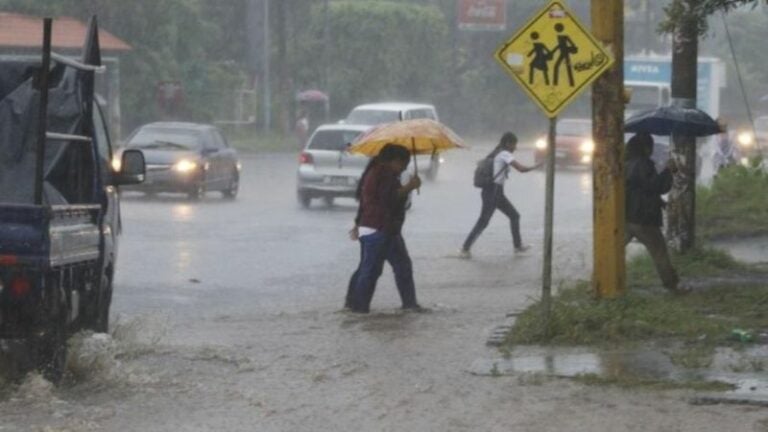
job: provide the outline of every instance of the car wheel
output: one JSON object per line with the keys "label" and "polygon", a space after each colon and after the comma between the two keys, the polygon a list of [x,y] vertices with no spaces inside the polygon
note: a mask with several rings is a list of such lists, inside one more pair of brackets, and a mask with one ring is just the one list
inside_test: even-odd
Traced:
{"label": "car wheel", "polygon": [[223,196],[228,199],[235,199],[238,193],[239,189],[239,174],[236,172],[234,172],[230,180],[229,185],[226,189],[222,191]]}
{"label": "car wheel", "polygon": [[310,195],[305,192],[298,191],[297,195],[298,201],[301,206],[306,209],[310,207],[311,203],[311,199]]}
{"label": "car wheel", "polygon": [[198,184],[197,182],[188,193],[189,199],[193,201],[197,201],[203,198],[206,192],[204,183],[201,180]]}
{"label": "car wheel", "polygon": [[322,199],[327,207],[332,207],[334,204],[334,200],[336,199],[332,196],[327,196]]}

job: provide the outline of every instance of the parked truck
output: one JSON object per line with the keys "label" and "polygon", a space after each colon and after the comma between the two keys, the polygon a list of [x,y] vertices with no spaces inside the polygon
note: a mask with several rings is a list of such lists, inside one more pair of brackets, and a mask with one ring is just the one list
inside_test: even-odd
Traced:
{"label": "parked truck", "polygon": [[120,172],[114,171],[111,164],[112,147],[108,130],[94,93],[94,74],[102,72],[96,20],[92,18],[81,60],[66,57],[50,52],[51,20],[45,19],[42,61],[18,60],[0,61],[0,339],[20,340],[31,349],[36,365],[47,379],[56,382],[61,378],[66,361],[66,341],[73,332],[83,329],[107,332],[120,230],[119,186],[143,181],[145,168],[142,152],[134,150],[123,152]]}

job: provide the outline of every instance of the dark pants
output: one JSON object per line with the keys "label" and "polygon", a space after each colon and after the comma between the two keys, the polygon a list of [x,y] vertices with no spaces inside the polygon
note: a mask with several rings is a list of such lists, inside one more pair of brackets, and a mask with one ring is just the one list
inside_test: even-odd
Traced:
{"label": "dark pants", "polygon": [[494,184],[483,188],[481,193],[482,201],[482,208],[480,216],[477,222],[464,243],[463,249],[469,251],[479,236],[488,225],[494,213],[497,209],[509,218],[514,245],[517,249],[522,246],[520,231],[520,215],[504,194],[503,186]]}
{"label": "dark pants", "polygon": [[377,281],[383,271],[384,261],[389,262],[394,272],[396,284],[402,303],[403,308],[409,308],[418,306],[416,299],[412,262],[402,235],[389,235],[379,232],[360,238],[361,250],[361,258],[359,267],[351,277],[345,302],[345,306],[360,312],[369,312]]}
{"label": "dark pants", "polygon": [[627,223],[625,230],[625,245],[635,238],[645,246],[652,258],[657,272],[660,277],[665,288],[673,291],[677,289],[679,278],[671,262],[668,252],[665,240],[661,231],[660,227],[642,225]]}

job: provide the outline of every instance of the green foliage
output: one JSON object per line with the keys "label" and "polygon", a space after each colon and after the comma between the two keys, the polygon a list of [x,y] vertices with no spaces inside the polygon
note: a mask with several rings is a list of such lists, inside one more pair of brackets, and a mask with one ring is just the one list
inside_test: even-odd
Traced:
{"label": "green foliage", "polygon": [[130,44],[134,50],[121,56],[121,91],[124,123],[131,126],[156,119],[155,86],[158,81],[177,80],[184,84],[187,113],[182,113],[186,120],[210,121],[221,115],[231,115],[231,106],[235,89],[240,87],[244,80],[244,68],[236,61],[243,51],[244,37],[240,31],[244,5],[240,0],[223,5],[203,0],[59,0],[54,2],[47,0],[0,0],[0,10],[51,16],[73,16],[84,21],[96,13],[102,27]]}
{"label": "green foliage", "polygon": [[646,341],[663,339],[680,340],[693,344],[701,341],[725,343],[732,328],[763,328],[768,321],[768,287],[730,288],[717,288],[694,292],[686,296],[657,294],[635,290],[618,299],[612,300],[596,300],[591,294],[588,283],[583,282],[563,290],[554,298],[549,332],[545,329],[541,321],[541,304],[537,302],[525,310],[519,317],[508,338],[508,344],[532,344],[547,343],[565,345],[591,345],[616,347]]}
{"label": "green foliage", "polygon": [[758,0],[672,0],[664,10],[667,16],[666,20],[660,24],[660,31],[668,33],[672,32],[677,28],[692,24],[697,30],[699,35],[705,34],[708,28],[707,23],[707,18],[712,15],[718,12],[727,12],[740,6],[747,4],[757,4]]}
{"label": "green foliage", "polygon": [[297,60],[302,66],[298,71],[299,82],[320,82],[323,65],[329,68],[328,87],[333,99],[332,105],[336,108],[335,115],[343,116],[350,107],[360,103],[381,100],[432,100],[433,96],[444,83],[447,48],[448,27],[439,8],[387,1],[356,0],[352,1],[334,1],[330,3],[329,29],[332,41],[326,52],[323,48],[323,7],[319,3],[312,9],[311,30],[306,36],[306,40],[298,48]]}
{"label": "green foliage", "polygon": [[[728,253],[712,248],[698,248],[681,255],[670,250],[673,266],[683,278],[694,277],[704,277],[731,274],[745,270],[745,266],[735,260]],[[652,260],[646,251],[630,259],[627,266],[627,277],[628,285],[632,287],[645,287],[659,285],[659,279]]]}
{"label": "green foliage", "polygon": [[715,179],[710,187],[700,187],[698,191],[697,208],[700,230],[700,234],[706,238],[711,238],[731,236],[747,236],[763,234],[768,234],[768,180],[768,174],[763,169],[738,166],[732,166],[721,172]]}

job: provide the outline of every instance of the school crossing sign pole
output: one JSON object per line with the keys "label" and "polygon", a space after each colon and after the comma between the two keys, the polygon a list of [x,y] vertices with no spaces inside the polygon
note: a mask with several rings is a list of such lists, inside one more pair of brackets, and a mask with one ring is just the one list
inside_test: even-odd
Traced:
{"label": "school crossing sign pole", "polygon": [[525,25],[499,47],[495,54],[496,59],[502,67],[524,90],[550,120],[547,151],[544,257],[542,284],[543,317],[548,331],[551,300],[554,196],[555,144],[557,115],[594,81],[614,64],[613,58],[597,40],[585,28],[563,1],[556,0],[549,3],[532,17]]}

